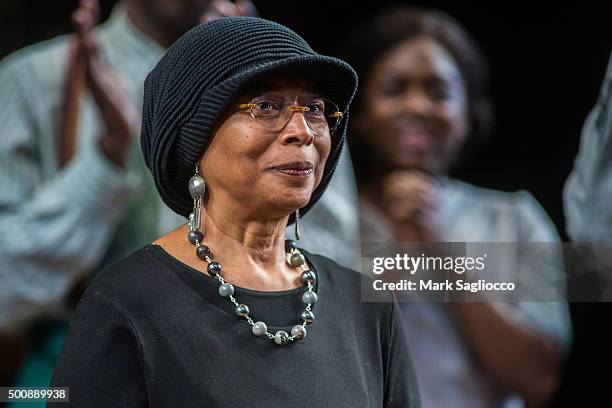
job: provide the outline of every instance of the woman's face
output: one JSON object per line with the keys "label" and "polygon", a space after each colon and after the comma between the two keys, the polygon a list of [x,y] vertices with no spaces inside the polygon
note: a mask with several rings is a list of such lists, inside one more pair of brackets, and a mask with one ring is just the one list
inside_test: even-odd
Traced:
{"label": "woman's face", "polygon": [[379,163],[385,163],[391,169],[417,169],[432,174],[445,173],[463,145],[469,129],[467,114],[467,100],[464,82],[452,56],[433,39],[423,37],[400,44],[378,60],[365,82],[361,107],[354,119],[359,134],[364,138],[363,142]]}
{"label": "woman's face", "polygon": [[264,126],[252,117],[249,109],[237,109],[238,104],[247,103],[270,96],[277,99],[284,98],[291,101],[290,105],[299,105],[300,101],[319,96],[311,82],[297,78],[277,78],[260,80],[258,90],[249,92],[236,101],[221,123],[201,160],[200,169],[207,186],[207,205],[218,205],[230,208],[240,207],[244,214],[256,217],[271,218],[284,216],[308,203],[313,191],[321,181],[326,160],[330,152],[331,142],[329,130],[315,132],[308,125],[302,112],[292,112],[285,126],[278,129],[272,129]]}

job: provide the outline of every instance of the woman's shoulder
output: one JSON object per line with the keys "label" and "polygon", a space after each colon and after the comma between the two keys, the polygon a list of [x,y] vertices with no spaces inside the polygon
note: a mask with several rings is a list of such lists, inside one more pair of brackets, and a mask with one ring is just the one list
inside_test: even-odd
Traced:
{"label": "woman's shoulder", "polygon": [[154,245],[148,245],[113,263],[98,273],[82,297],[100,297],[116,305],[132,303],[147,303],[154,297],[163,294],[157,293],[163,288],[168,288],[169,269],[156,254]]}
{"label": "woman's shoulder", "polygon": [[448,182],[447,195],[463,201],[468,204],[470,208],[484,210],[491,212],[502,213],[515,213],[521,216],[533,216],[535,212],[540,216],[544,214],[542,208],[534,196],[529,192],[525,190],[509,191],[504,191],[478,186],[454,179]]}
{"label": "woman's shoulder", "polygon": [[458,207],[465,209],[469,208],[471,212],[478,215],[483,219],[506,219],[520,226],[524,233],[524,238],[528,240],[553,241],[559,240],[554,225],[544,209],[533,195],[525,190],[520,190],[508,192],[473,185],[453,178],[448,183],[445,193],[447,197],[454,197],[453,202],[463,202],[464,205]]}
{"label": "woman's shoulder", "polygon": [[448,194],[456,196],[473,204],[500,210],[510,210],[537,203],[532,194],[525,190],[509,191],[505,191],[488,188],[475,185],[456,179],[450,179],[447,183]]}

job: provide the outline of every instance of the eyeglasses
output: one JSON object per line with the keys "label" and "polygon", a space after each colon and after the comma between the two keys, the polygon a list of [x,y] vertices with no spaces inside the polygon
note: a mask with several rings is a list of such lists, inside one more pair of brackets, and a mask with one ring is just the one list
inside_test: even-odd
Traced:
{"label": "eyeglasses", "polygon": [[298,112],[302,113],[309,128],[318,134],[324,133],[326,131],[333,132],[343,114],[339,109],[337,105],[331,101],[323,98],[315,97],[298,98],[298,103],[296,106],[295,101],[280,95],[265,95],[254,98],[250,103],[239,104],[238,108],[244,110],[249,110],[252,117],[262,126],[273,131],[280,131],[285,127],[292,117],[293,113]]}

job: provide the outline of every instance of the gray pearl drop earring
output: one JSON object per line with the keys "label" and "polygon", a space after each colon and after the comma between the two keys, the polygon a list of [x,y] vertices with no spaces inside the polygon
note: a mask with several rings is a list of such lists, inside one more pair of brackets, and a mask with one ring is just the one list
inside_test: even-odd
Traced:
{"label": "gray pearl drop earring", "polygon": [[195,245],[199,245],[203,238],[203,234],[201,231],[201,218],[202,198],[204,195],[206,188],[205,181],[200,175],[198,166],[196,163],[196,172],[190,179],[188,185],[189,192],[193,200],[194,205],[193,208],[193,213],[190,215],[189,224],[190,229],[188,238],[191,243]]}

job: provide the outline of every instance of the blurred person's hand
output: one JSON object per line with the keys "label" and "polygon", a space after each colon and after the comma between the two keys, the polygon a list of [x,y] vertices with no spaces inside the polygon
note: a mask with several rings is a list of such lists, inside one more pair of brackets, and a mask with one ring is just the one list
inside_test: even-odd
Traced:
{"label": "blurred person's hand", "polygon": [[116,164],[122,166],[126,155],[131,145],[132,139],[138,132],[139,116],[138,110],[122,89],[119,82],[109,66],[101,59],[93,30],[95,26],[99,21],[99,6],[97,0],[81,0],[77,9],[72,16],[73,21],[82,54],[86,60],[86,83],[93,96],[101,114],[106,127],[100,139],[100,145],[105,155]]}
{"label": "blurred person's hand", "polygon": [[207,22],[225,16],[257,16],[258,13],[252,1],[248,0],[238,0],[234,1],[226,0],[215,0],[210,3],[208,12],[202,17],[202,22]]}
{"label": "blurred person's hand", "polygon": [[[99,21],[99,6],[97,0],[81,0],[78,7],[72,15],[73,22],[79,43],[79,48],[86,61],[86,83],[94,98],[105,124],[105,129],[100,140],[101,149],[108,158],[118,165],[123,165],[127,153],[132,143],[132,139],[138,132],[140,116],[137,108],[120,87],[120,82],[114,74],[111,67],[105,64],[99,53],[93,29]],[[207,21],[224,16],[257,15],[257,11],[253,3],[249,0],[238,0],[234,2],[227,0],[216,0],[211,2],[208,12],[202,17],[202,21]]]}
{"label": "blurred person's hand", "polygon": [[435,221],[434,214],[438,206],[439,194],[438,182],[432,177],[422,172],[414,170],[397,170],[387,175],[382,182],[382,196],[386,212],[393,221],[398,239],[407,242],[440,242],[440,233]]}

